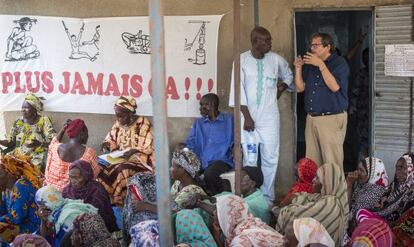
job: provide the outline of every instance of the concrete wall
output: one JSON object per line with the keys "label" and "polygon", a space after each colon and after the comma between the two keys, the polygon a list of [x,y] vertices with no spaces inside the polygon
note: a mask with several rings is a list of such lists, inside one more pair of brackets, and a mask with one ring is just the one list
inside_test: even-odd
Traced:
{"label": "concrete wall", "polygon": [[[318,0],[314,1],[304,0],[259,0],[259,7],[260,25],[269,29],[273,36],[273,50],[286,58],[289,62],[293,61],[294,52],[293,41],[294,34],[293,25],[294,9],[306,9],[313,10],[369,7],[379,5],[391,5],[412,3],[411,0]],[[148,15],[148,0],[75,0],[22,0],[16,1],[0,0],[0,14],[33,15],[79,17],[140,16]],[[232,0],[227,0],[165,0],[165,15],[192,15],[225,14],[220,25],[218,52],[218,94],[222,102],[221,110],[226,111],[231,110],[227,107],[232,57]],[[281,116],[281,143],[280,158],[276,188],[277,193],[285,192],[294,180],[293,164],[295,160],[294,147],[294,110],[295,95],[286,92],[279,101]],[[114,121],[114,116],[90,114],[79,114],[53,113],[47,112],[52,117],[55,128],[59,129],[66,118],[83,118],[88,124],[90,131],[90,139],[88,144],[94,147],[98,147],[101,141]],[[249,49],[249,33],[253,26],[253,0],[241,0],[241,47],[242,51]],[[185,139],[193,118],[171,118],[168,122],[170,144],[172,145]],[[0,113],[0,138],[2,138],[5,130],[9,129],[12,123],[20,114],[19,112]]]}

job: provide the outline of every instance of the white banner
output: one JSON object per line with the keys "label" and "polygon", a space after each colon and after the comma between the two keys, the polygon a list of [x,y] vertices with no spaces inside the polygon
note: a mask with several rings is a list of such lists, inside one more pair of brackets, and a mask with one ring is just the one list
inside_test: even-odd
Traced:
{"label": "white banner", "polygon": [[[45,111],[113,114],[113,104],[120,95],[130,95],[136,98],[138,106],[137,113],[141,115],[152,115],[150,52],[149,17],[128,17],[81,19],[53,17],[0,15],[0,58],[1,64],[0,111],[20,111],[25,94],[31,92],[46,98]],[[165,44],[168,103],[168,112],[170,117],[192,117],[199,116],[199,100],[202,95],[209,92],[216,93],[217,79],[217,54],[218,32],[221,16],[165,16]]]}

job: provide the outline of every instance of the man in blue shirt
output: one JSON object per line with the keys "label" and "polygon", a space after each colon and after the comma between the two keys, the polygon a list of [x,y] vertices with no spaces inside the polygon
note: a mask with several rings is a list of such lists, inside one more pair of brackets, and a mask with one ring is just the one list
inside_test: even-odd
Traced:
{"label": "man in blue shirt", "polygon": [[[306,151],[306,157],[315,161],[319,166],[328,163],[334,163],[343,167],[343,144],[346,132],[347,120],[348,96],[347,89],[348,89],[349,67],[345,59],[335,53],[335,47],[332,37],[325,33],[317,33],[312,35],[311,39],[310,50],[306,55],[297,57],[294,62],[295,68],[295,85],[298,92],[305,92],[305,110],[307,114],[305,131]],[[306,64],[302,72],[303,64]]]}
{"label": "man in blue shirt", "polygon": [[201,169],[204,174],[204,179],[206,184],[207,194],[214,195],[220,193],[223,191],[222,181],[220,175],[231,170],[233,167],[233,156],[232,152],[233,142],[233,116],[230,114],[224,114],[218,111],[219,103],[219,97],[215,94],[210,93],[203,96],[200,101],[200,113],[202,117],[195,120],[193,124],[186,142],[187,147],[197,154],[201,162],[202,169]]}

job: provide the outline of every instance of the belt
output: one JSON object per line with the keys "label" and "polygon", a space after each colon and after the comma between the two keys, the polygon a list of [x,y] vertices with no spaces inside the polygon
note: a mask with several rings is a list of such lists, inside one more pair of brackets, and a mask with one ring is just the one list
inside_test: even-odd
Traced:
{"label": "belt", "polygon": [[346,111],[341,111],[339,112],[326,112],[322,113],[314,112],[308,112],[309,115],[313,117],[324,116],[334,115],[343,113]]}

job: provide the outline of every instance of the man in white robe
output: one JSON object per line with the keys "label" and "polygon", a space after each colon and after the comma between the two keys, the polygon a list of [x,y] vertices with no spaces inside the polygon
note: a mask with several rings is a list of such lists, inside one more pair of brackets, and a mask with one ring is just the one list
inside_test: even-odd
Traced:
{"label": "man in white robe", "polygon": [[[240,93],[242,117],[241,122],[243,129],[241,135],[241,141],[243,149],[243,162],[245,166],[256,166],[258,162],[248,162],[247,155],[247,147],[248,135],[254,135],[257,146],[260,150],[261,162],[261,167],[264,177],[264,182],[261,189],[269,203],[273,203],[274,199],[274,184],[276,175],[279,156],[279,147],[280,139],[279,131],[280,125],[279,112],[277,100],[280,96],[282,92],[292,85],[293,76],[288,64],[284,58],[275,53],[271,52],[272,39],[269,31],[262,27],[255,27],[251,33],[251,42],[252,46],[251,50],[242,53],[240,57],[240,67],[241,71],[240,82],[241,91]],[[234,73],[232,72],[229,106],[234,108]],[[278,85],[279,79],[283,82]]]}

